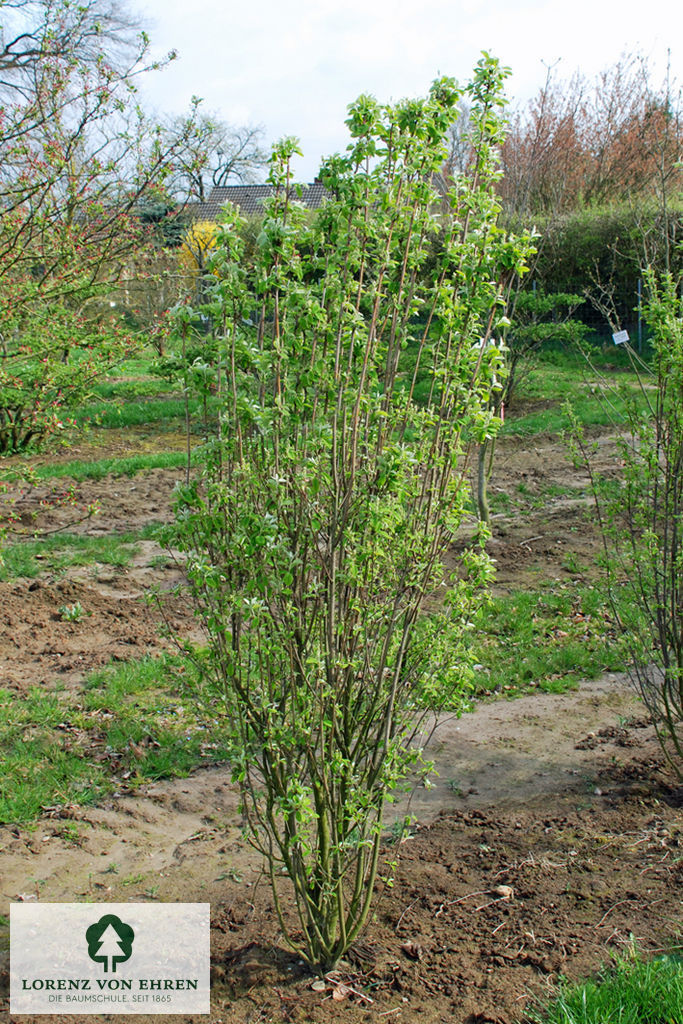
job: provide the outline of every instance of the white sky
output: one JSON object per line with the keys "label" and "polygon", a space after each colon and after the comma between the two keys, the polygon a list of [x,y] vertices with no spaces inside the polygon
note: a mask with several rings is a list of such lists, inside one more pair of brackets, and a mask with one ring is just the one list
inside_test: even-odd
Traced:
{"label": "white sky", "polygon": [[622,54],[638,52],[657,70],[656,81],[664,76],[669,48],[672,78],[683,80],[683,6],[679,0],[438,0],[200,0],[131,0],[131,9],[146,19],[155,57],[175,48],[180,58],[144,86],[142,95],[160,111],[179,113],[187,111],[193,94],[203,99],[203,109],[233,124],[263,124],[267,143],[287,134],[299,137],[306,158],[295,167],[300,180],[313,180],[322,157],[344,149],[348,140],[344,123],[347,105],[363,92],[370,92],[383,102],[424,94],[437,74],[448,74],[465,83],[482,50],[488,50],[514,71],[507,90],[511,99],[526,100],[544,83],[547,65],[560,60],[557,73],[567,79],[578,69],[589,77],[613,65]]}

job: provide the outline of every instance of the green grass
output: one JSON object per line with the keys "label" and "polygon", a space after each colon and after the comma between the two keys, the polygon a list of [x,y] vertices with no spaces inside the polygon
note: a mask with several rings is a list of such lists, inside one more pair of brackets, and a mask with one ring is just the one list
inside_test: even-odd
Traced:
{"label": "green grass", "polygon": [[[504,491],[497,487],[489,488],[488,493],[489,508],[492,515],[509,515],[534,509],[543,509],[551,504],[555,498],[570,497],[579,499],[587,497],[588,492],[584,488],[551,484],[534,490],[522,480],[513,491]],[[472,493],[470,503],[470,513],[476,517],[476,498]]]}
{"label": "green grass", "polygon": [[635,957],[619,959],[613,969],[601,971],[597,979],[580,985],[564,985],[558,997],[551,1005],[527,1018],[534,1024],[683,1024],[683,959],[679,956],[670,956],[648,961]]}
{"label": "green grass", "polygon": [[574,583],[555,582],[533,591],[519,591],[507,596],[495,596],[472,616],[470,628],[463,643],[459,631],[452,640],[448,634],[449,626],[438,619],[424,619],[427,629],[436,627],[433,644],[438,648],[436,657],[442,653],[440,645],[448,652],[450,659],[438,675],[431,678],[418,697],[420,705],[458,712],[470,702],[495,697],[513,698],[534,692],[563,693],[585,679],[595,678],[607,671],[624,670],[624,653],[613,642],[613,622],[598,591],[587,585],[579,587]]}
{"label": "green grass", "polygon": [[91,804],[123,786],[130,789],[150,780],[187,775],[194,767],[225,759],[227,752],[221,725],[203,716],[182,682],[191,675],[188,665],[179,659],[166,657],[110,667],[91,676],[82,695],[33,689],[19,701],[9,690],[0,690],[0,758],[4,767],[0,783],[0,822],[28,822],[38,817],[44,807],[68,803]]}
{"label": "green grass", "polygon": [[[174,451],[114,458],[107,458],[91,461],[76,460],[64,463],[43,465],[35,468],[35,477],[40,480],[70,478],[78,482],[86,480],[100,480],[109,475],[116,476],[132,476],[151,469],[162,468],[180,468],[186,466],[187,454],[183,451]],[[13,475],[9,472],[5,478],[10,481]]]}
{"label": "green grass", "polygon": [[141,354],[124,360],[116,365],[111,375],[116,375],[132,377],[146,377],[158,379],[157,375],[152,372],[158,360],[157,354],[148,348],[148,354]]}
{"label": "green grass", "polygon": [[21,577],[33,578],[47,571],[59,573],[71,567],[99,563],[120,568],[127,566],[136,552],[136,546],[139,541],[153,537],[159,524],[151,522],[140,531],[100,536],[60,533],[41,538],[17,542],[3,547],[3,563],[0,567],[0,581]]}
{"label": "green grass", "polygon": [[608,643],[612,624],[599,593],[590,587],[555,583],[536,591],[520,591],[511,595],[492,598],[488,607],[480,611],[475,619],[471,649],[474,663],[481,666],[477,671],[477,691],[479,695],[505,694],[511,696],[535,690],[543,692],[562,692],[583,679],[596,677],[606,670],[619,670],[624,668],[622,660]]}
{"label": "green grass", "polygon": [[[4,770],[0,779],[0,822],[22,822],[37,818],[44,807],[68,802],[92,803],[108,792],[106,768],[85,758],[79,744],[72,744],[68,734],[61,732],[68,709],[58,695],[34,689],[18,702],[9,691],[0,690],[0,751]],[[74,715],[70,725],[76,730],[83,720]]]}
{"label": "green grass", "polygon": [[[609,426],[618,421],[624,408],[624,398],[610,395],[611,407],[607,406],[597,393],[592,393],[587,381],[594,381],[595,376],[585,363],[579,364],[556,365],[542,361],[519,382],[512,407],[501,430],[502,436],[515,437],[528,437],[539,434],[559,435],[569,429],[570,421],[563,407],[566,401],[570,401],[577,417],[584,426]],[[607,372],[604,376],[626,394],[638,386],[634,373],[620,373],[616,376]],[[531,402],[551,403],[548,407],[519,415],[515,410]]]}
{"label": "green grass", "polygon": [[[501,431],[502,436],[513,437],[529,437],[540,434],[559,435],[568,431],[571,425],[569,417],[562,407],[542,410],[506,420]],[[615,413],[601,404],[597,397],[584,397],[572,400],[572,406],[579,421],[584,427],[597,426],[609,426],[615,424]]]}
{"label": "green grass", "polygon": [[57,534],[38,540],[25,541],[12,544],[3,549],[3,563],[0,567],[0,582],[21,577],[33,578],[46,571],[59,572],[73,566],[81,566],[96,562],[122,568],[129,565],[135,551],[135,542],[138,538],[132,534],[96,537],[66,534]]}
{"label": "green grass", "polygon": [[[90,423],[105,428],[123,428],[133,426],[152,424],[158,427],[165,423],[184,421],[186,413],[185,399],[181,398],[157,399],[93,403],[79,407],[74,413],[72,417],[78,427]],[[189,404],[189,413],[193,422],[202,417],[204,409],[203,404],[199,399],[190,399]],[[215,418],[219,406],[215,399],[210,399],[207,406],[209,415]]]}
{"label": "green grass", "polygon": [[93,394],[103,399],[113,399],[124,398],[128,400],[132,398],[149,398],[155,396],[167,395],[169,391],[168,383],[156,377],[145,376],[141,377],[128,377],[116,380],[102,382],[94,386],[92,390]]}

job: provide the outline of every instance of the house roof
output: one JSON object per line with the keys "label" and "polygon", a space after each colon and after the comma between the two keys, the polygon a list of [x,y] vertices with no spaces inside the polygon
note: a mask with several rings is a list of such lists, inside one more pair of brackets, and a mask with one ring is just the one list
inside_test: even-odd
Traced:
{"label": "house roof", "polygon": [[[193,212],[198,219],[203,220],[215,221],[224,205],[229,202],[238,207],[240,213],[247,216],[261,213],[264,201],[274,195],[275,187],[267,184],[239,185],[214,187],[206,203],[198,205]],[[302,203],[309,209],[315,210],[321,206],[324,199],[331,195],[320,181],[309,184],[293,185],[290,190],[293,199]]]}

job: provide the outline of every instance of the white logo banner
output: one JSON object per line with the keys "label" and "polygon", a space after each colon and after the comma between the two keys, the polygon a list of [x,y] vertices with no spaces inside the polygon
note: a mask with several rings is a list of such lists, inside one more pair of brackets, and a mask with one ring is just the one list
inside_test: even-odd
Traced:
{"label": "white logo banner", "polygon": [[10,1014],[136,1014],[209,1014],[210,1008],[210,904],[169,904],[129,903],[95,904],[20,903],[10,905]]}

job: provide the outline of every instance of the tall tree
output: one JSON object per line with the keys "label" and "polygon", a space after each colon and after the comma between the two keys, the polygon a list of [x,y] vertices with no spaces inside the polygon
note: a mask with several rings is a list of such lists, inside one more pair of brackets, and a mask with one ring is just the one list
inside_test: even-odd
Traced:
{"label": "tall tree", "polygon": [[96,66],[103,60],[105,48],[107,62],[123,73],[145,55],[147,40],[138,20],[120,0],[86,0],[78,4],[67,4],[60,0],[0,0],[1,23],[0,28],[0,89],[5,97],[19,91],[26,99],[31,93],[37,72],[45,62],[74,57],[83,65]]}
{"label": "tall tree", "polygon": [[135,102],[136,77],[160,65],[146,60],[149,42],[144,32],[136,33],[129,19],[107,0],[93,0],[77,6],[65,0],[0,0],[0,11],[14,15],[4,23],[0,64],[4,101],[0,135],[0,280],[27,270],[34,286],[47,296],[78,293],[79,287],[90,287],[104,267],[117,268],[136,237],[133,222],[125,219],[166,176],[171,152]]}

